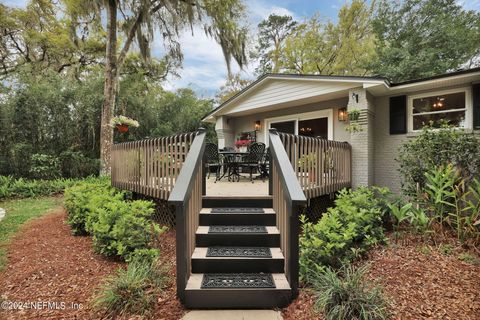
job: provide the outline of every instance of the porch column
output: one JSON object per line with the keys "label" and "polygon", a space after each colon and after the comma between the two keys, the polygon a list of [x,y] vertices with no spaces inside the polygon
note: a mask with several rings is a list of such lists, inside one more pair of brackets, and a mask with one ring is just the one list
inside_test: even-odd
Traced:
{"label": "porch column", "polygon": [[374,181],[373,159],[374,153],[374,126],[375,108],[373,99],[367,91],[363,88],[357,88],[349,90],[349,99],[347,108],[349,112],[354,109],[361,111],[358,122],[362,131],[351,133],[351,137],[350,141],[352,148],[352,187],[355,188],[359,186],[368,186],[373,185]]}
{"label": "porch column", "polygon": [[218,142],[218,148],[231,147],[233,146],[234,142],[234,132],[230,125],[228,120],[225,116],[221,116],[216,119],[216,123],[215,128],[217,134]]}

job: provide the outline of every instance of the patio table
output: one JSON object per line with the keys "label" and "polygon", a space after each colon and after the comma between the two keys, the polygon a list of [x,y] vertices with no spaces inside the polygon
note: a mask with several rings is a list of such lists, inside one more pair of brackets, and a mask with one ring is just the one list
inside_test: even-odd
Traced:
{"label": "patio table", "polygon": [[232,178],[233,175],[233,182],[237,177],[237,181],[239,181],[240,175],[238,169],[238,164],[241,163],[241,159],[246,155],[248,154],[248,152],[234,151],[219,151],[219,154],[222,155],[223,159],[223,173],[220,177],[219,180],[223,178],[227,173],[227,169],[226,166],[225,161],[224,161],[226,157],[230,157],[230,162],[232,171],[228,175],[228,179]]}

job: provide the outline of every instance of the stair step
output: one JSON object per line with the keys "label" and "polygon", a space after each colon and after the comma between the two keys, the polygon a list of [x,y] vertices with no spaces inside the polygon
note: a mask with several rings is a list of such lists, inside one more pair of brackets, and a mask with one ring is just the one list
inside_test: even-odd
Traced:
{"label": "stair step", "polygon": [[[209,272],[214,273],[237,273],[246,272],[250,273],[259,272],[277,273],[284,272],[284,257],[280,248],[276,247],[269,248],[259,247],[214,247],[206,248],[196,247],[192,255],[191,266],[193,273],[205,273]],[[263,253],[267,248],[272,256],[257,256],[251,255],[247,257],[245,256],[234,255],[214,256],[207,256],[208,249],[214,249],[218,252],[227,250],[227,252],[247,250],[250,252],[254,252],[259,250]]]}
{"label": "stair step", "polygon": [[[199,224],[203,226],[220,225],[253,225],[276,226],[276,215],[272,208],[265,208],[263,213],[255,212],[250,212],[247,210],[243,211],[243,213],[237,212],[212,212],[212,210],[217,208],[203,208],[200,213],[199,218]],[[243,210],[249,208],[238,208]]]}
{"label": "stair step", "polygon": [[267,230],[265,226],[259,226],[255,225],[247,226],[237,226],[225,225],[221,225],[219,226],[209,226],[208,228],[208,232],[209,234],[228,233],[233,233],[238,234],[236,233],[247,234],[256,234],[260,233],[263,234],[267,233]]}
{"label": "stair step", "polygon": [[[274,247],[278,247],[280,240],[280,234],[277,228],[273,226],[264,226],[266,232],[262,233],[254,232],[229,232],[213,233],[209,232],[210,226],[199,226],[196,233],[196,246],[200,247],[223,246],[233,246]],[[231,228],[236,226],[227,226]]]}
{"label": "stair step", "polygon": [[270,273],[205,273],[202,280],[201,287],[203,289],[242,289],[246,288],[250,289],[255,288],[276,288],[276,286],[272,276]]}
{"label": "stair step", "polygon": [[204,196],[202,201],[203,207],[256,207],[265,208],[272,207],[273,202],[271,196],[260,196],[254,197],[250,196],[246,197],[220,197]]}
{"label": "stair step", "polygon": [[[187,308],[275,308],[287,306],[291,298],[291,289],[285,276],[283,273],[272,273],[271,276],[273,280],[274,287],[262,288],[249,286],[240,288],[234,288],[230,286],[219,288],[202,288],[202,284],[204,277],[204,273],[193,273],[188,280],[185,293],[185,304]],[[227,278],[236,277],[242,279],[242,275],[245,279],[250,277],[250,283],[252,274],[245,273],[241,274],[231,275],[222,275]],[[213,274],[207,274],[210,278]]]}
{"label": "stair step", "polygon": [[265,211],[263,208],[259,208],[253,207],[254,208],[244,207],[224,207],[222,208],[214,208],[210,209],[211,214],[212,213],[253,213],[251,214],[258,213],[265,213]]}

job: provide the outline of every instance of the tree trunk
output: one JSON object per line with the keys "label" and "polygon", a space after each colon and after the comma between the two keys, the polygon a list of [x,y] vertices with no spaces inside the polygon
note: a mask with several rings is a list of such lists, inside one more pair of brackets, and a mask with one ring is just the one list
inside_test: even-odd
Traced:
{"label": "tree trunk", "polygon": [[108,18],[107,27],[106,63],[105,70],[104,95],[104,103],[102,108],[100,142],[100,156],[101,166],[100,173],[103,175],[108,175],[111,171],[111,150],[113,142],[113,128],[109,125],[113,115],[116,93],[116,87],[118,79],[117,67],[117,5],[116,0],[108,0],[107,9]]}

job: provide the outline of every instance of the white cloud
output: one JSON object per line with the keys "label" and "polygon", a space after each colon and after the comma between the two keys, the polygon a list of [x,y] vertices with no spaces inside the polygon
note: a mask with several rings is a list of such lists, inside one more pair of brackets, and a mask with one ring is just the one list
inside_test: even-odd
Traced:
{"label": "white cloud", "polygon": [[27,1],[29,0],[3,0],[2,2],[5,6],[12,7],[22,7],[22,8],[26,7]]}
{"label": "white cloud", "polygon": [[[227,69],[221,48],[214,40],[206,36],[202,29],[198,27],[194,29],[194,35],[193,37],[190,30],[186,31],[181,35],[180,41],[184,57],[183,69],[179,70],[180,78],[170,77],[165,87],[171,90],[184,87],[189,86],[200,94],[212,96],[224,83],[227,76]],[[268,17],[271,13],[294,16],[293,12],[281,6],[269,4],[265,1],[247,1],[249,24],[255,26],[262,20]],[[250,62],[242,72],[246,78],[253,78],[253,71],[256,66],[256,62]],[[161,43],[161,39],[157,37],[154,47],[154,51],[157,56],[161,56],[164,51]],[[232,72],[239,72],[241,68],[232,60]],[[256,30],[252,29],[252,36],[255,37]]]}
{"label": "white cloud", "polygon": [[248,10],[252,19],[257,23],[262,20],[268,18],[269,14],[285,15],[289,15],[295,18],[295,14],[286,8],[271,4],[265,1],[260,1],[252,1],[248,2]]}

